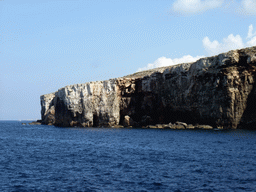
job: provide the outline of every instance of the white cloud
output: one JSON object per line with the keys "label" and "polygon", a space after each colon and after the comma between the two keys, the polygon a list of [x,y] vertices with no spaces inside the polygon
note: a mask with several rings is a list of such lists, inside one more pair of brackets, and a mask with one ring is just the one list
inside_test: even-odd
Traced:
{"label": "white cloud", "polygon": [[253,27],[252,23],[249,27],[248,36],[247,34],[247,39],[251,38],[256,35],[256,32],[253,33]]}
{"label": "white cloud", "polygon": [[[247,40],[244,44],[242,37],[239,35],[233,36],[235,35],[231,34],[227,37],[223,39],[222,43],[221,43],[216,40],[212,41],[207,37],[204,38],[202,42],[205,49],[208,53],[209,56],[217,55],[218,54],[232,50],[236,49],[240,49],[246,47],[256,46],[256,32],[253,32],[253,25],[250,25],[248,31],[247,37],[246,38]],[[180,58],[170,59],[172,58],[161,57],[156,60],[152,63],[149,63],[146,67],[142,68],[139,68],[138,71],[141,71],[155,68],[160,67],[168,66],[177,64],[182,63],[184,63],[193,62],[205,56],[198,56],[194,57],[190,55],[187,55]]]}
{"label": "white cloud", "polygon": [[252,46],[256,46],[256,36],[255,36],[249,40],[246,44],[247,46],[251,47]]}
{"label": "white cloud", "polygon": [[206,51],[207,51],[209,55],[215,55],[224,52],[226,52],[233,49],[239,49],[244,47],[244,44],[242,39],[240,35],[233,36],[235,35],[231,34],[228,37],[223,39],[223,43],[220,43],[216,40],[215,39],[212,43],[207,36],[203,40],[203,45]]}
{"label": "white cloud", "polygon": [[234,13],[235,12],[245,15],[256,15],[256,0],[243,0],[239,1],[233,0],[176,0],[172,5],[172,11],[179,14],[184,15],[188,15],[200,13],[204,12],[211,9],[217,8],[221,8],[223,12],[228,10]]}
{"label": "white cloud", "polygon": [[256,32],[253,33],[253,25],[251,25],[250,24],[248,33],[247,38],[248,40],[246,44],[248,46],[256,46]]}
{"label": "white cloud", "polygon": [[241,4],[242,6],[242,11],[244,14],[251,15],[256,15],[256,0],[242,0]]}
{"label": "white cloud", "polygon": [[215,40],[211,42],[209,38],[207,37],[206,36],[203,40],[203,46],[210,56],[220,54],[218,53],[226,52],[230,50],[236,49],[240,49],[246,47],[252,46],[256,46],[256,32],[253,33],[253,25],[250,25],[249,28],[247,36],[247,40],[244,44],[242,37],[239,35],[233,36],[235,35],[231,34],[226,38],[223,38],[223,42],[221,43],[220,43],[216,40]]}
{"label": "white cloud", "polygon": [[211,42],[208,37],[205,37],[203,40],[203,45],[207,52],[211,54],[209,55],[214,55],[216,51],[216,50],[220,49],[220,44],[219,42],[215,40],[216,41]]}
{"label": "white cloud", "polygon": [[194,57],[190,55],[186,55],[180,58],[170,59],[172,58],[161,57],[156,60],[152,63],[149,63],[146,67],[142,68],[139,68],[138,71],[148,70],[151,69],[161,67],[173,65],[183,63],[193,62],[205,56],[198,56]]}
{"label": "white cloud", "polygon": [[173,4],[172,9],[173,11],[178,13],[181,14],[193,14],[207,11],[207,10],[216,8],[221,6],[223,2],[223,0],[186,0],[176,0]]}

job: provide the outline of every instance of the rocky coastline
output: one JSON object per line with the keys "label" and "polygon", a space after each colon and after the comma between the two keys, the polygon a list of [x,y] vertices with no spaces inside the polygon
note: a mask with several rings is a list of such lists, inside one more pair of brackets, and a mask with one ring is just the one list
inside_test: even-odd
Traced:
{"label": "rocky coastline", "polygon": [[[250,128],[255,129],[256,125],[256,89],[255,84],[256,62],[256,47],[234,50],[211,57],[204,58],[192,63],[186,63],[144,71],[129,75],[124,77],[101,81],[91,82],[67,86],[53,93],[40,96],[41,104],[41,118],[42,124],[66,127],[133,127],[156,128],[187,129],[211,129],[215,128],[222,129]],[[172,124],[169,122],[177,122]]]}
{"label": "rocky coastline", "polygon": [[[135,124],[131,125],[127,125],[123,126],[124,125],[119,125],[107,126],[107,128],[142,128],[157,129],[210,129],[219,130],[224,128],[215,128],[209,125],[203,125],[195,124],[197,125],[187,124],[183,122],[174,122],[176,123],[163,124],[149,125],[140,127],[140,126]],[[29,125],[42,125],[42,124],[41,120],[36,120],[38,121],[34,121],[27,124]],[[22,125],[27,125],[26,123],[22,123]],[[102,128],[106,128],[105,126],[100,127]],[[75,127],[77,127],[76,125]]]}

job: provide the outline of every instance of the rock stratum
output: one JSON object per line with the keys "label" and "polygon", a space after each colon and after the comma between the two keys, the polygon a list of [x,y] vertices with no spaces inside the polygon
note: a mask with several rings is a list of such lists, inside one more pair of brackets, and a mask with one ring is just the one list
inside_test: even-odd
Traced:
{"label": "rock stratum", "polygon": [[41,96],[41,112],[42,124],[61,126],[68,127],[79,126],[83,127],[116,126],[120,125],[127,126],[143,126],[157,124],[167,124],[171,122],[181,121],[190,124],[204,124],[225,129],[249,127],[254,128],[256,124],[256,89],[255,85],[256,63],[256,47],[251,47],[246,49],[234,50],[212,57],[202,58],[195,62],[181,64],[144,71],[123,77],[103,81],[91,82],[67,86],[53,93]]}

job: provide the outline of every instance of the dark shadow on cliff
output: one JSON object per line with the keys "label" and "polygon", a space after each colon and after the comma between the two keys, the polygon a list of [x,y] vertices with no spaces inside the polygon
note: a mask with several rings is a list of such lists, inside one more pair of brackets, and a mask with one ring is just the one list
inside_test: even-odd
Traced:
{"label": "dark shadow on cliff", "polygon": [[237,128],[240,129],[247,129],[256,130],[256,89],[256,83],[254,83],[253,88],[251,92],[248,97],[246,105],[248,105],[247,106],[244,112],[239,124]]}
{"label": "dark shadow on cliff", "polygon": [[96,113],[94,113],[93,116],[93,127],[98,127],[99,125],[99,119]]}

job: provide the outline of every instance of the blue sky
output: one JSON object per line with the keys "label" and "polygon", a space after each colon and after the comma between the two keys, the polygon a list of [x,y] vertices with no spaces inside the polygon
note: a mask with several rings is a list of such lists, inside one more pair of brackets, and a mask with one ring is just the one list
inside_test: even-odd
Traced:
{"label": "blue sky", "polygon": [[229,50],[256,45],[256,0],[170,0],[39,0],[0,0],[0,120],[40,119],[40,95],[53,92],[64,86],[73,84],[119,77],[141,70],[184,62],[194,61],[201,57],[215,55]]}

